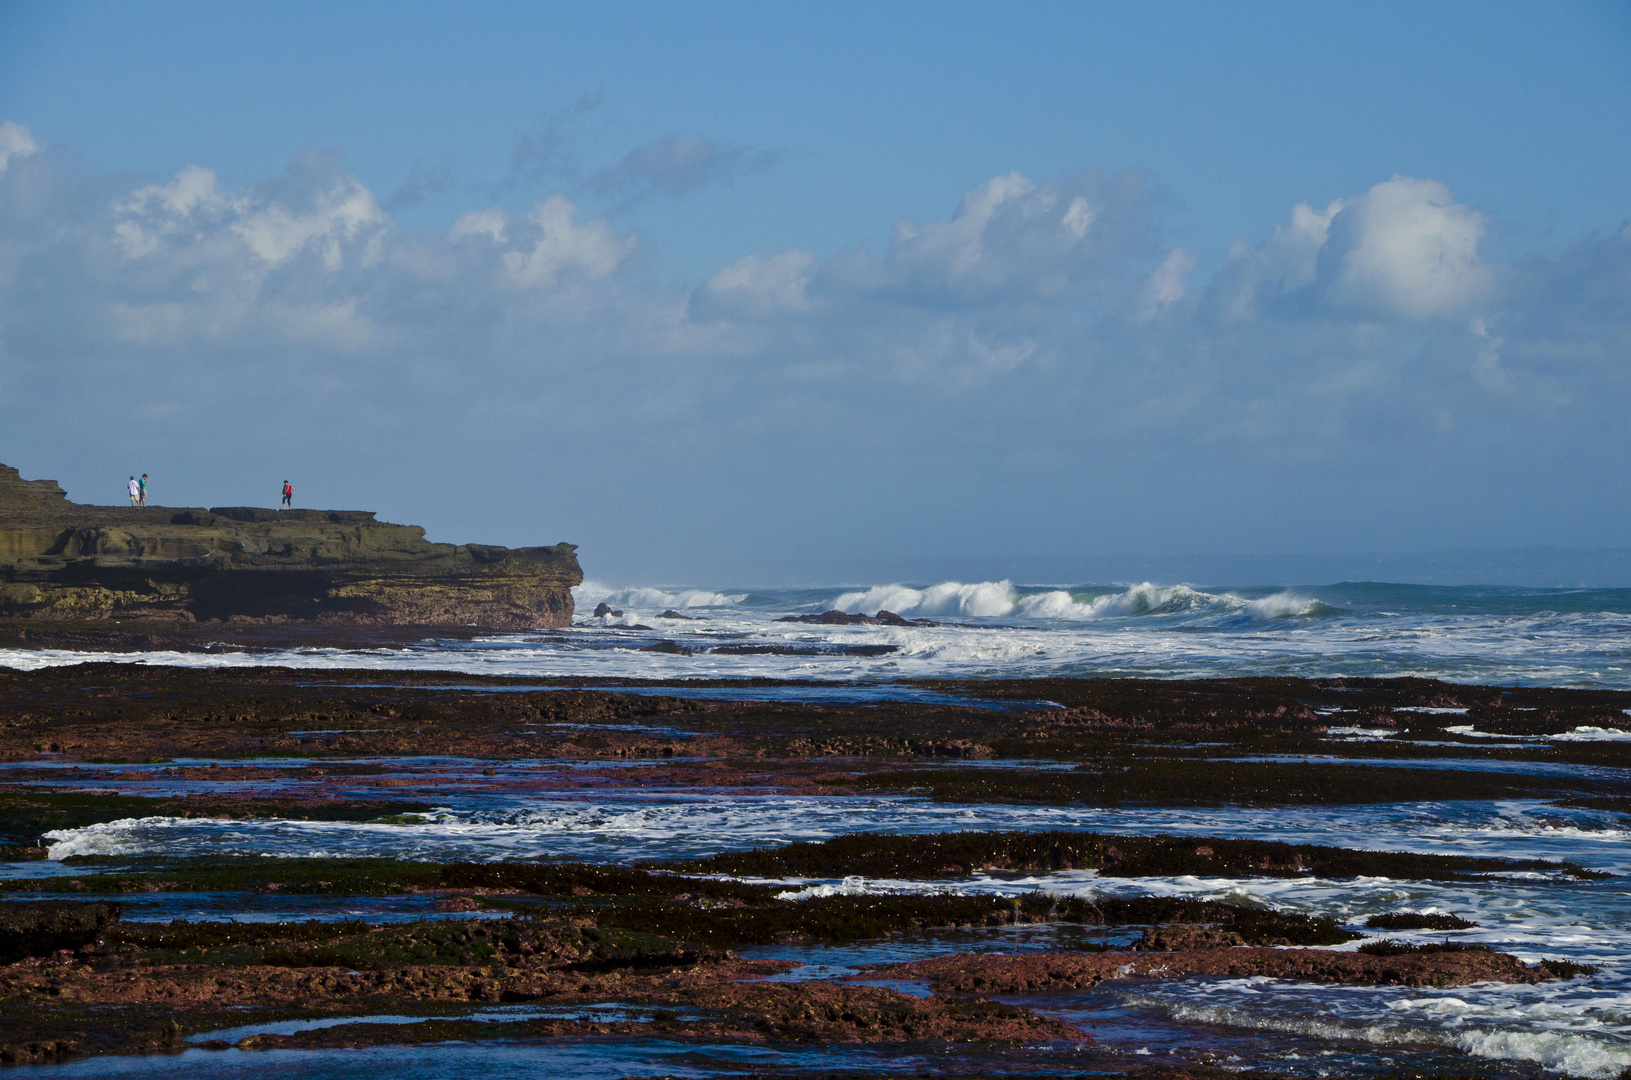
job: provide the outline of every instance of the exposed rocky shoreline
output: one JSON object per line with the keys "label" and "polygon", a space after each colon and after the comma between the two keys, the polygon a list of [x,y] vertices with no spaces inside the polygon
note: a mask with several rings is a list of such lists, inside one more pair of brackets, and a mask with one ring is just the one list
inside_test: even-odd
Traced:
{"label": "exposed rocky shoreline", "polygon": [[[418,828],[454,790],[504,803],[635,789],[783,799],[867,800],[879,793],[997,806],[1363,806],[1380,800],[1515,799],[1617,806],[1631,799],[1626,742],[1494,744],[1445,732],[1452,723],[1543,736],[1582,724],[1623,728],[1631,693],[1458,686],[1425,680],[1009,681],[931,684],[939,702],[710,701],[706,681],[597,688],[433,672],[186,669],[94,663],[0,674],[0,853],[20,870],[0,881],[0,1062],[49,1062],[89,1055],[563,1041],[612,1046],[651,1038],[704,1046],[934,1048],[975,1072],[1221,1077],[1206,1058],[1159,1068],[1109,1047],[1090,1025],[1059,1014],[1049,998],[1112,986],[1250,979],[1325,986],[1436,989],[1494,983],[1522,986],[1591,977],[1591,966],[1450,940],[1478,923],[1443,911],[1401,911],[1365,924],[1332,911],[1297,913],[1228,899],[1138,893],[1141,880],[1387,881],[1467,887],[1540,878],[1587,890],[1606,876],[1592,867],[1551,859],[1375,850],[1254,838],[1056,830],[857,834],[686,858],[627,860],[98,855],[45,864],[51,834],[122,822],[345,823],[382,830]],[[927,957],[808,975],[798,965],[824,950],[939,938],[948,943]],[[292,913],[270,922],[142,916],[165,897],[206,897]],[[959,885],[1077,873],[1120,892],[958,892]],[[934,883],[900,894],[800,888],[851,879]],[[291,914],[331,900],[393,914],[309,920]],[[979,934],[1051,933],[1020,952],[973,948]],[[1356,722],[1390,734],[1381,742],[1344,742],[1328,729]],[[1421,929],[1444,939],[1392,941]]]}

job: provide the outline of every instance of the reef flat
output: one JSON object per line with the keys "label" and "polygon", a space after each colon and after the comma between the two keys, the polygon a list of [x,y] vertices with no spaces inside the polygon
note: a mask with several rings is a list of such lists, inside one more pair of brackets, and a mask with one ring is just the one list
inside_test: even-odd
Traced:
{"label": "reef flat", "polygon": [[573,612],[570,588],[583,581],[572,544],[512,549],[492,545],[430,543],[420,527],[378,522],[372,512],[240,507],[199,508],[90,506],[70,502],[55,481],[24,481],[13,467],[0,466],[0,643],[76,647],[119,647],[135,641],[169,640],[199,644],[185,629],[196,623],[214,624],[217,640],[223,626],[283,628],[283,638],[299,640],[298,624],[331,627],[471,627],[526,629],[567,625]]}
{"label": "reef flat", "polygon": [[1430,1026],[1449,1002],[1560,1002],[1614,993],[1626,975],[1618,946],[1581,944],[1626,922],[1617,840],[1625,831],[1630,693],[1465,686],[1426,680],[1028,680],[915,683],[918,700],[786,700],[764,684],[757,699],[704,680],[590,685],[429,672],[170,667],[93,662],[0,674],[0,1062],[216,1060],[247,1071],[272,1050],[339,1067],[348,1052],[525,1046],[530,1055],[612,1055],[659,1074],[676,1046],[695,1075],[881,1074],[904,1054],[922,1075],[1377,1076],[1376,1033],[1395,1068],[1419,1076],[1537,1076],[1569,1071],[1520,1054],[1467,1054],[1465,1030]]}

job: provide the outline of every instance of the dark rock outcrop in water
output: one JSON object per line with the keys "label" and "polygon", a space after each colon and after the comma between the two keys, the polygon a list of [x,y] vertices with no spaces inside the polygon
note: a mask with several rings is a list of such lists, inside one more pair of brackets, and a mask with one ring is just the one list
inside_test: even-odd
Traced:
{"label": "dark rock outcrop in water", "polygon": [[783,617],[775,621],[782,622],[794,622],[825,625],[880,625],[909,627],[914,626],[932,626],[937,624],[926,620],[910,620],[887,610],[881,610],[874,616],[869,616],[862,613],[848,613],[836,608],[822,613]]}
{"label": "dark rock outcrop in water", "polygon": [[524,548],[428,543],[421,527],[378,522],[371,511],[267,510],[247,507],[197,508],[92,506],[72,503],[55,481],[24,481],[14,468],[0,465],[0,619],[70,622],[132,620],[190,623],[211,620],[238,623],[301,621],[372,626],[470,626],[517,629],[568,626],[574,611],[570,588],[583,580],[572,544]]}

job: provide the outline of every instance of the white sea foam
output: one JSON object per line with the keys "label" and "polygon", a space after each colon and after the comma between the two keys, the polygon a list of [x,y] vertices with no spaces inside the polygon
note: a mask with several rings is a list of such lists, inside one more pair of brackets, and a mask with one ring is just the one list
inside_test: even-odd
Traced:
{"label": "white sea foam", "polygon": [[921,590],[900,584],[876,586],[863,592],[846,592],[832,602],[833,607],[844,611],[874,614],[880,610],[888,610],[901,615],[928,616],[963,616],[986,617],[1007,615],[1014,610],[1015,593],[1011,581],[971,583],[945,582]]}
{"label": "white sea foam", "polygon": [[1631,731],[1593,726],[1578,726],[1566,732],[1547,735],[1515,735],[1485,732],[1478,730],[1472,725],[1456,725],[1444,729],[1447,733],[1470,737],[1506,740],[1548,740],[1577,742],[1622,741],[1631,740]]}
{"label": "white sea foam", "polygon": [[[1453,998],[1443,1003],[1449,1008],[1419,1009],[1420,1002],[1399,1003],[1399,1021],[1380,1018],[1357,1021],[1333,1014],[1334,998],[1343,1001],[1344,1013],[1354,1012],[1360,996],[1350,993],[1329,994],[1325,988],[1302,988],[1309,1000],[1299,1015],[1282,1015],[1254,986],[1251,999],[1238,1003],[1175,1002],[1149,993],[1129,998],[1136,1004],[1165,1008],[1173,1018],[1190,1023],[1209,1024],[1306,1036],[1323,1041],[1362,1041],[1381,1046],[1419,1046],[1448,1048],[1488,1059],[1532,1063],[1549,1070],[1585,1077],[1614,1077],[1631,1064],[1631,1048],[1620,1040],[1600,1032],[1564,1030],[1531,1021],[1522,1028],[1465,1028],[1467,1024],[1488,1011]],[[1284,989],[1278,986],[1275,1000],[1282,1009],[1289,1005]]]}
{"label": "white sea foam", "polygon": [[830,605],[846,612],[875,614],[882,609],[908,616],[1021,617],[1036,619],[1078,621],[1198,612],[1242,615],[1258,621],[1305,617],[1333,610],[1319,601],[1286,591],[1255,599],[1245,599],[1229,593],[1212,594],[1184,585],[1159,585],[1145,581],[1119,591],[1100,593],[1073,593],[1065,590],[1021,591],[1009,580],[968,584],[952,581],[921,588],[897,584],[875,586],[867,590],[842,593]]}
{"label": "white sea foam", "polygon": [[611,606],[656,611],[671,609],[719,608],[739,604],[747,598],[746,593],[728,594],[702,589],[669,589],[653,587],[613,587],[587,580],[572,589],[575,606],[580,609],[591,608],[603,602]]}
{"label": "white sea foam", "polygon": [[870,879],[853,875],[836,882],[823,882],[808,884],[776,894],[778,900],[802,900],[840,896],[885,895],[932,895],[964,891],[951,884],[931,883],[886,879]]}
{"label": "white sea foam", "polygon": [[1631,731],[1615,728],[1605,728],[1593,726],[1577,726],[1568,732],[1558,735],[1550,736],[1550,738],[1561,741],[1618,741],[1631,740]]}

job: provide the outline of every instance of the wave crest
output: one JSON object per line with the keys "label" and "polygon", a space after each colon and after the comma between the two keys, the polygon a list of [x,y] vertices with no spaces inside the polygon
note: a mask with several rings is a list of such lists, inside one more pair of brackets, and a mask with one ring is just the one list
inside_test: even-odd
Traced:
{"label": "wave crest", "polygon": [[1315,599],[1285,591],[1252,600],[1229,593],[1210,593],[1185,585],[1158,585],[1149,581],[1129,586],[1119,592],[1074,594],[1064,590],[1022,593],[1008,580],[967,584],[953,581],[922,588],[898,584],[882,585],[839,595],[830,606],[852,613],[876,614],[880,609],[911,616],[1025,617],[1042,619],[1077,620],[1180,614],[1233,615],[1264,621],[1330,615],[1337,610]]}
{"label": "wave crest", "polygon": [[616,588],[587,580],[571,589],[577,607],[592,606],[603,602],[613,606],[639,608],[662,609],[710,608],[731,606],[743,602],[748,594],[727,594],[701,589],[667,589],[652,587],[628,587]]}
{"label": "wave crest", "polygon": [[1014,591],[1011,581],[971,583],[945,582],[921,590],[899,584],[876,586],[864,592],[846,592],[832,602],[832,606],[845,611],[875,614],[882,609],[900,614],[927,615],[1000,616],[1010,614],[1014,609]]}

